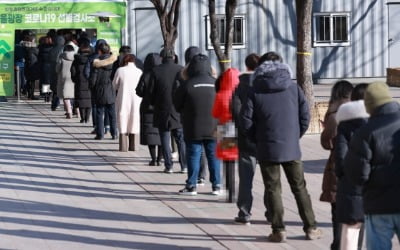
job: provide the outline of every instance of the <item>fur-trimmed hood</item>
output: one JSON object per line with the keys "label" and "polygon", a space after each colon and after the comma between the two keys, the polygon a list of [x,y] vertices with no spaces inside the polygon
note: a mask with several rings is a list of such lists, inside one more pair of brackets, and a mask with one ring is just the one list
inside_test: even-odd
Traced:
{"label": "fur-trimmed hood", "polygon": [[20,44],[21,46],[26,47],[35,47],[36,49],[37,45],[34,41],[21,41]]}
{"label": "fur-trimmed hood", "polygon": [[363,100],[359,100],[357,101],[353,101],[342,104],[339,108],[336,114],[335,118],[338,124],[339,123],[343,121],[344,121],[362,118],[367,118],[370,116],[369,115],[366,111],[365,107],[364,102]]}
{"label": "fur-trimmed hood", "polygon": [[93,67],[98,68],[109,66],[111,65],[112,66],[114,62],[118,59],[116,55],[111,54],[111,55],[108,56],[108,55],[101,56],[93,61]]}
{"label": "fur-trimmed hood", "polygon": [[287,89],[291,85],[295,83],[291,80],[292,72],[289,65],[275,61],[266,61],[257,67],[250,80],[253,84],[254,89],[258,92],[271,93],[283,91]]}

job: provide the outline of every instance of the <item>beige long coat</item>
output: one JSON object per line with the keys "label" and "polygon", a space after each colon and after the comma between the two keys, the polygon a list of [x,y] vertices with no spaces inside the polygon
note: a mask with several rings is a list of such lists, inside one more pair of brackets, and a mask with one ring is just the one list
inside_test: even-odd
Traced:
{"label": "beige long coat", "polygon": [[116,109],[118,129],[120,134],[138,134],[140,130],[140,106],[141,98],[137,96],[135,90],[140,78],[142,74],[142,71],[136,67],[134,63],[128,63],[128,65],[121,67],[117,70],[113,80],[113,86],[117,93],[115,105]]}

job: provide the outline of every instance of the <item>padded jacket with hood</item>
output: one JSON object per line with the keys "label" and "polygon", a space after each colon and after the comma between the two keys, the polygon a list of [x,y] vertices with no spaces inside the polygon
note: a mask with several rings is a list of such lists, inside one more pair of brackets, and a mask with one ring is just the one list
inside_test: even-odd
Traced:
{"label": "padded jacket with hood", "polygon": [[92,92],[92,98],[94,98],[95,104],[98,105],[114,104],[116,95],[115,91],[112,85],[112,81],[111,76],[113,63],[117,60],[116,56],[107,54],[101,55],[93,61],[93,66],[90,78],[90,85]]}
{"label": "padded jacket with hood", "polygon": [[249,92],[247,100],[241,111],[241,115],[242,127],[255,142],[257,147],[257,159],[260,161],[284,162],[302,159],[299,142],[300,137],[305,133],[308,127],[310,119],[309,110],[303,92],[296,83],[291,80],[291,72],[289,66],[278,62],[266,61],[257,68],[253,75],[253,86]]}
{"label": "padded jacket with hood", "polygon": [[377,214],[400,213],[400,201],[399,197],[400,191],[400,105],[396,102],[390,102],[376,108],[370,117],[367,124],[359,129],[354,135],[350,143],[349,150],[345,159],[345,165],[348,166],[345,171],[352,183],[356,185],[363,185],[363,194],[364,210],[366,214]]}
{"label": "padded jacket with hood", "polygon": [[195,55],[192,59],[187,69],[188,80],[179,86],[174,95],[174,104],[177,111],[180,112],[183,125],[184,136],[185,140],[196,140],[215,139],[213,134],[216,128],[217,121],[213,118],[211,114],[213,103],[215,96],[215,80],[212,76],[211,64],[207,56],[201,55]]}

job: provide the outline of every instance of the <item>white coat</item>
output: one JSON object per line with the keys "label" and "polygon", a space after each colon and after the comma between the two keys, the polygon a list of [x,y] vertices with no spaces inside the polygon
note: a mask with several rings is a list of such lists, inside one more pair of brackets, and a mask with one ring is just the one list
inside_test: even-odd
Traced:
{"label": "white coat", "polygon": [[135,90],[140,78],[143,72],[135,66],[135,64],[130,62],[128,65],[118,68],[114,77],[113,82],[113,86],[116,92],[117,90],[116,103],[115,101],[116,106],[117,120],[119,132],[121,134],[138,134],[140,130],[140,109],[141,98],[137,96]]}

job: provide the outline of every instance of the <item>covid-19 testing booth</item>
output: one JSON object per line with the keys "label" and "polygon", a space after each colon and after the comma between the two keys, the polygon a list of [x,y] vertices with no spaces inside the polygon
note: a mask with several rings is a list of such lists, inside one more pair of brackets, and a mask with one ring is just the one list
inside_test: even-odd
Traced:
{"label": "covid-19 testing booth", "polygon": [[49,30],[68,30],[77,33],[84,32],[89,36],[90,40],[94,42],[98,39],[105,39],[111,47],[112,51],[117,52],[121,44],[125,42],[126,18],[126,2],[121,0],[39,0],[0,0],[0,96],[10,96],[14,95],[15,76],[14,71],[15,62],[14,59],[14,51],[15,45],[19,40],[20,34],[25,30],[30,30],[36,35],[36,42],[42,36],[46,35]]}

